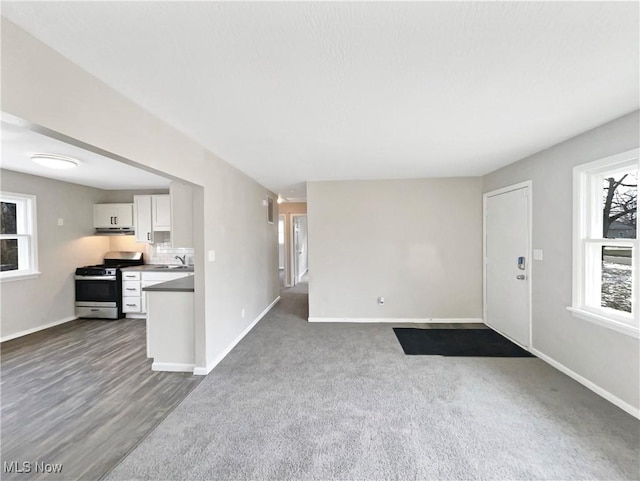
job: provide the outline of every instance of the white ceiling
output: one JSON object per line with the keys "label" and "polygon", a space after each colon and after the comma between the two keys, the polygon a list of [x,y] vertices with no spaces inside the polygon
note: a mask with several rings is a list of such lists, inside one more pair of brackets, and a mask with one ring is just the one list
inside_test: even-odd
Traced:
{"label": "white ceiling", "polygon": [[[170,181],[163,177],[89,151],[62,141],[35,132],[7,121],[1,121],[2,137],[2,155],[0,161],[0,167],[6,169],[107,190],[151,189],[168,188]],[[31,161],[30,156],[37,153],[46,153],[66,156],[78,160],[79,164],[77,168],[66,170],[57,170],[46,168]]]}
{"label": "white ceiling", "polygon": [[2,2],[2,14],[100,79],[199,142],[269,188],[288,197],[304,195],[304,181],[319,180],[481,175],[632,111],[639,107],[639,2],[276,2]]}

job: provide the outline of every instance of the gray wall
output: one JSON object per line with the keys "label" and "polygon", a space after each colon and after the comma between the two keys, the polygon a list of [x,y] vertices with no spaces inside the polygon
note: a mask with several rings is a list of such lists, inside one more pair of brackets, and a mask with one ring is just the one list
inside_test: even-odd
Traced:
{"label": "gray wall", "polygon": [[[199,372],[214,365],[240,337],[259,314],[278,297],[278,282],[277,223],[268,224],[262,202],[267,195],[277,197],[262,186],[160,119],[145,110],[3,18],[2,23],[2,110],[8,113],[120,156],[132,164],[203,187],[194,197],[194,238],[196,338],[196,363]],[[216,251],[216,262],[208,262],[207,252]],[[34,75],[34,65],[39,71],[46,71],[48,75]]]}
{"label": "gray wall", "polygon": [[[439,178],[434,179],[368,181],[311,182],[307,185],[310,282],[309,286],[310,318],[427,318],[482,319],[481,178]],[[379,306],[376,299],[380,296],[385,297],[385,306]]]}
{"label": "gray wall", "polygon": [[[93,236],[93,204],[105,201],[105,191],[7,170],[0,170],[0,190],[36,196],[38,251],[38,268],[42,275],[33,279],[25,279],[2,283],[1,324],[0,339],[62,320],[68,320],[74,317],[75,290],[73,276],[76,267],[101,262],[105,252],[109,250],[109,238]],[[58,218],[64,218],[64,226],[57,226]]]}
{"label": "gray wall", "polygon": [[169,194],[169,189],[148,189],[144,190],[113,190],[105,191],[106,198],[105,202],[112,203],[133,203],[133,199],[134,195],[156,195]]}
{"label": "gray wall", "polygon": [[574,166],[638,147],[639,143],[638,111],[578,136],[485,176],[483,190],[487,192],[526,180],[533,180],[533,249],[543,249],[544,261],[533,261],[532,284],[532,344],[534,348],[637,409],[640,405],[639,340],[572,316],[566,309],[572,303],[572,187]]}

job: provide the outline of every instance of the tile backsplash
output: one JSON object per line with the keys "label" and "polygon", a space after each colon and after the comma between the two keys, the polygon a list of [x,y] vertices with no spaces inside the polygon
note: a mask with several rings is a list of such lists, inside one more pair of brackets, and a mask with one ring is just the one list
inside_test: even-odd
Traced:
{"label": "tile backsplash", "polygon": [[193,264],[193,248],[173,248],[170,243],[169,232],[154,232],[154,243],[149,246],[148,259],[147,263],[154,264],[182,264],[175,256],[186,256],[186,264]]}

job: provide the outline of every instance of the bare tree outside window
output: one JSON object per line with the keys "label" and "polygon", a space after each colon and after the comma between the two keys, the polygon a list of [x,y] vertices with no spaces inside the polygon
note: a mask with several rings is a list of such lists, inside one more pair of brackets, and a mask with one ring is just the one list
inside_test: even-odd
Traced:
{"label": "bare tree outside window", "polygon": [[[0,242],[0,271],[9,271],[18,269],[18,262],[19,256],[17,239],[2,239]],[[0,202],[0,234],[17,235],[17,204],[8,202]]]}
{"label": "bare tree outside window", "polygon": [[603,238],[636,238],[637,210],[637,198],[638,174],[637,170],[618,175],[617,177],[611,176],[604,179],[604,186],[603,193],[604,197],[603,216]]}
{"label": "bare tree outside window", "polygon": [[[613,176],[605,176],[603,183],[603,238],[618,239],[635,239],[637,234],[637,212],[638,170],[633,170]],[[631,247],[603,246],[602,251],[602,275],[601,306],[617,310],[631,313],[632,283],[632,251]]]}

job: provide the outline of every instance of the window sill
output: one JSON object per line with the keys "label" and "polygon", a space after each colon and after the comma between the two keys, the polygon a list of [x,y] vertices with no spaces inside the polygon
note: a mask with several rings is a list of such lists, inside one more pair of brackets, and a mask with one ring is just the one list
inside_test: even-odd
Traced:
{"label": "window sill", "polygon": [[616,331],[635,338],[640,338],[640,329],[636,327],[606,316],[582,309],[573,307],[567,307],[573,316],[586,320],[593,323]]}
{"label": "window sill", "polygon": [[36,278],[40,276],[42,272],[24,272],[26,273],[12,274],[0,276],[0,283],[10,282],[23,280]]}

